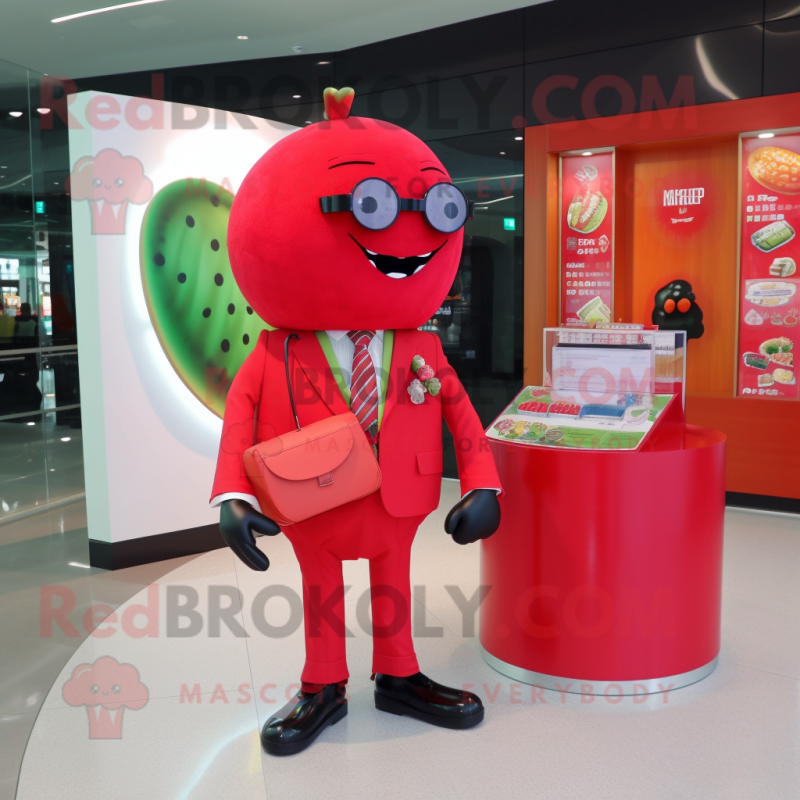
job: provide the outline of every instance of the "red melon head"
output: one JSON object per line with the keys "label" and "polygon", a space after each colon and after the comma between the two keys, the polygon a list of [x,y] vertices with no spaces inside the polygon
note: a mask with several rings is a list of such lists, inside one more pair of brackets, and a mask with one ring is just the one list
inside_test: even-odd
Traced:
{"label": "red melon head", "polygon": [[[233,202],[227,242],[235,278],[248,303],[272,326],[305,330],[404,329],[419,327],[436,312],[454,281],[462,249],[463,227],[454,228],[469,212],[469,204],[458,189],[434,184],[450,184],[450,176],[426,143],[399,126],[368,118],[348,117],[353,90],[325,90],[326,121],[308,126],[280,140],[251,168]],[[386,181],[393,189],[366,179]],[[417,210],[424,197],[427,211]]]}

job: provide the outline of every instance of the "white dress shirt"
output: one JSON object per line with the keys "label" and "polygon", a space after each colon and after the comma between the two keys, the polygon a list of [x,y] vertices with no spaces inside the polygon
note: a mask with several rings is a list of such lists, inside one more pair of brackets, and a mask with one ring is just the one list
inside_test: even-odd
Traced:
{"label": "white dress shirt", "polygon": [[[350,389],[352,376],[352,363],[355,352],[355,345],[345,331],[332,330],[326,332],[339,365],[340,373],[346,386]],[[376,376],[379,402],[383,400],[382,395],[382,361],[384,341],[384,331],[380,330],[376,332],[369,344],[368,351],[372,359]]]}

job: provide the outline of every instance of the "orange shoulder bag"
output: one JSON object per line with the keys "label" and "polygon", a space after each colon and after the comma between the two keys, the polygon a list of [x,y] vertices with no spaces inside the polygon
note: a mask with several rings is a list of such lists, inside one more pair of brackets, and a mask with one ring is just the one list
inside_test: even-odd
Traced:
{"label": "orange shoulder bag", "polygon": [[284,342],[284,356],[288,393],[297,429],[248,448],[243,455],[245,471],[264,514],[282,526],[291,525],[364,497],[378,490],[381,484],[381,471],[368,439],[354,414],[350,411],[300,427],[289,371],[289,341],[300,336],[291,333]]}

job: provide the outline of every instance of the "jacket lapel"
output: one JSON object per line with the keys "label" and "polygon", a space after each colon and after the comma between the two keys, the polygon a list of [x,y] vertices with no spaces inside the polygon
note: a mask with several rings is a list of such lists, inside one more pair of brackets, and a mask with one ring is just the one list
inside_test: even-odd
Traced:
{"label": "jacket lapel", "polygon": [[395,330],[390,370],[382,422],[384,426],[389,415],[396,404],[408,399],[407,388],[413,377],[411,370],[411,363],[415,354],[414,349],[415,345],[413,334],[417,331]]}
{"label": "jacket lapel", "polygon": [[[292,365],[292,357],[302,370],[317,396],[329,409],[335,415],[346,413],[349,409],[347,404],[340,391],[330,365],[314,332],[310,331],[298,331],[299,339],[293,340],[290,344],[290,372]],[[292,384],[297,393],[297,382],[293,376]],[[300,404],[300,400],[296,397],[296,403]]]}

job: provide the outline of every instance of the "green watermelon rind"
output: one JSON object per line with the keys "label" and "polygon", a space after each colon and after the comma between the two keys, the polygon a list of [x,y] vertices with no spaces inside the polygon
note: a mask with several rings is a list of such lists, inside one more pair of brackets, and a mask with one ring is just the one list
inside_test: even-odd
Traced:
{"label": "green watermelon rind", "polygon": [[[227,225],[234,194],[211,181],[187,179],[166,184],[151,200],[143,218],[140,237],[140,263],[142,284],[149,315],[161,347],[177,375],[197,399],[218,417],[223,417],[227,389],[241,365],[253,349],[261,331],[269,328],[255,313],[247,314],[248,304],[235,282],[227,254]],[[156,253],[164,254],[164,264],[159,266],[154,260]],[[223,382],[223,391],[213,389],[209,381]],[[187,215],[192,216],[195,224],[190,228],[185,222]],[[221,345],[223,339],[228,340],[229,350],[223,353]],[[211,239],[216,239],[219,246],[215,252],[211,247]],[[219,273],[222,277],[222,285],[218,286],[214,278]],[[203,317],[203,308],[211,308],[210,316]],[[228,305],[233,303],[234,315],[227,313]],[[186,275],[183,283],[177,282],[180,273]],[[244,344],[244,334],[249,336],[248,344]],[[215,206],[212,198],[219,198]]]}

